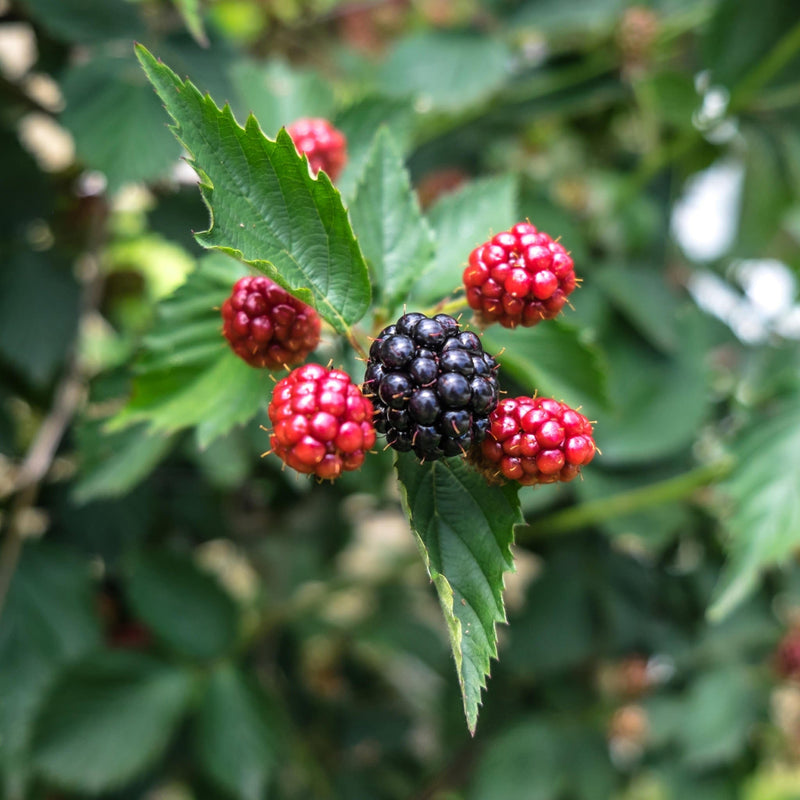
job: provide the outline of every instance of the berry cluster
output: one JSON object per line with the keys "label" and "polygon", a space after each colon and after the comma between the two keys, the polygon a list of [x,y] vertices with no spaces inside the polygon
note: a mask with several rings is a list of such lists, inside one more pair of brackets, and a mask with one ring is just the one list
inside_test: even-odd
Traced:
{"label": "berry cluster", "polygon": [[520,397],[502,400],[490,417],[490,428],[480,448],[472,453],[471,457],[478,468],[491,480],[499,478],[519,481],[523,486],[573,480],[578,474],[581,467],[592,460],[596,450],[591,423],[586,417],[565,404],[552,399]]}
{"label": "berry cluster", "polygon": [[492,356],[484,352],[479,338],[471,331],[461,331],[458,322],[448,315],[440,314],[430,318],[420,313],[408,313],[382,331],[371,346],[364,381],[364,393],[372,400],[375,410],[375,428],[386,435],[387,443],[397,451],[414,451],[421,460],[429,460],[465,454],[473,444],[482,441],[488,427],[488,417],[498,402],[497,363]]}
{"label": "berry cluster", "polygon": [[333,181],[337,179],[347,161],[346,140],[343,134],[324,118],[301,118],[290,125],[287,130],[299,153],[307,156],[311,168],[314,174],[321,170],[325,171]]}
{"label": "berry cluster", "polygon": [[274,428],[271,437],[271,446],[279,457],[289,466],[302,473],[313,474],[322,479],[335,479],[343,472],[357,469],[362,465],[366,452],[375,444],[375,431],[371,420],[373,407],[346,373],[338,370],[328,370],[316,364],[308,364],[294,370],[276,384],[268,411],[270,420]]}
{"label": "berry cluster", "polygon": [[498,322],[505,327],[513,328],[519,325],[530,327],[545,319],[551,319],[558,315],[576,284],[572,259],[562,245],[527,222],[520,222],[507,231],[496,234],[493,238],[473,250],[463,274],[468,303],[483,324]]}
{"label": "berry cluster", "polygon": [[275,369],[302,362],[317,345],[319,341],[321,321],[316,311],[264,276],[250,276],[242,278],[235,283],[231,294],[222,305],[223,332],[235,353],[251,366]]}

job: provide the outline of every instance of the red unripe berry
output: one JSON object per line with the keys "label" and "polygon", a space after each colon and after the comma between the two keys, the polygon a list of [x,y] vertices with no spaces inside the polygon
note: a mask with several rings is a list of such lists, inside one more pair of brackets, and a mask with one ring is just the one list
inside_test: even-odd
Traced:
{"label": "red unripe berry", "polygon": [[578,475],[581,467],[591,461],[596,451],[592,425],[585,416],[556,400],[537,397],[504,398],[490,416],[490,426],[480,447],[471,451],[470,460],[491,481],[515,480],[525,485],[570,481]]}
{"label": "red unripe berry", "polygon": [[343,472],[357,469],[362,465],[366,452],[375,445],[375,432],[372,421],[372,405],[346,373],[338,370],[328,370],[316,364],[308,364],[296,369],[276,384],[268,411],[273,426],[271,445],[276,454],[289,466],[301,473],[313,474],[322,479],[335,479]]}
{"label": "red unripe berry", "polygon": [[544,319],[551,319],[559,314],[576,285],[573,263],[564,247],[526,221],[513,226],[510,230],[499,233],[472,251],[463,278],[468,303],[483,324],[498,322],[505,327],[532,326]]}
{"label": "red unripe berry", "polygon": [[307,156],[311,170],[315,174],[320,170],[325,171],[332,181],[336,181],[347,161],[346,142],[345,135],[324,118],[301,118],[288,126],[287,131],[292,139],[298,152]]}
{"label": "red unripe berry", "polygon": [[223,334],[237,355],[253,367],[276,369],[302,362],[317,345],[319,341],[321,322],[317,312],[290,294],[265,276],[250,276],[239,279],[234,285],[231,294],[222,304]]}

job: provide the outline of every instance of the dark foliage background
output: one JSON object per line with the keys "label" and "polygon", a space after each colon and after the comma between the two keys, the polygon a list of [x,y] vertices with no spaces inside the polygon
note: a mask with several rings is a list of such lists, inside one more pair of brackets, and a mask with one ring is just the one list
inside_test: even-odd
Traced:
{"label": "dark foliage background", "polygon": [[[544,0],[341,2],[330,0],[4,0],[0,6],[0,566],[0,796],[24,798],[407,798],[449,800],[664,800],[671,798],[790,800],[800,794],[800,574],[793,555],[800,541],[800,308],[797,304],[800,217],[800,10],[787,0]],[[223,358],[215,322],[196,322],[193,311],[217,307],[243,266],[220,254],[207,255],[190,235],[207,227],[208,215],[160,103],[133,56],[136,39],[243,119],[252,110],[268,137],[302,114],[331,116],[349,136],[351,164],[337,185],[350,201],[377,129],[385,124],[402,151],[436,239],[436,267],[413,287],[411,305],[424,307],[455,290],[469,248],[526,217],[570,248],[583,281],[571,310],[549,328],[485,334],[496,350],[508,345],[509,390],[547,389],[591,414],[602,453],[578,482],[520,492],[527,525],[517,530],[516,573],[506,579],[507,616],[474,739],[467,733],[444,622],[399,502],[389,453],[329,486],[297,478],[264,452],[268,378]],[[317,355],[357,370],[348,347],[329,335]],[[172,356],[189,342],[198,348],[182,363]]]}

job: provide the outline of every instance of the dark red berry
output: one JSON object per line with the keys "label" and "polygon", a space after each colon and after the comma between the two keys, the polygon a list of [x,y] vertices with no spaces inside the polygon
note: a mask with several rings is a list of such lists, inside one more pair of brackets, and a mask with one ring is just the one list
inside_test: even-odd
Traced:
{"label": "dark red berry", "polygon": [[342,472],[358,469],[363,462],[366,453],[375,444],[375,430],[372,422],[373,406],[345,372],[337,370],[328,370],[316,364],[308,364],[296,369],[276,384],[268,411],[273,428],[271,445],[276,454],[293,469],[325,479],[336,479]]}
{"label": "dark red berry", "polygon": [[800,629],[794,628],[783,637],[776,650],[774,659],[776,672],[782,678],[796,681],[800,680]]}
{"label": "dark red berry", "polygon": [[332,126],[326,119],[318,118],[302,118],[291,124],[287,130],[299,153],[306,155],[314,175],[320,170],[325,171],[332,180],[336,180],[347,162],[346,141],[344,134]]}
{"label": "dark red berry", "polygon": [[222,305],[223,333],[238,356],[252,366],[274,369],[301,363],[317,345],[319,341],[321,322],[316,311],[264,276],[250,276],[239,279],[235,284],[230,295]]}
{"label": "dark red berry", "polygon": [[508,231],[500,233],[471,252],[463,277],[468,302],[483,325],[498,322],[505,327],[532,326],[544,319],[551,319],[558,315],[576,285],[572,259],[562,245],[526,221],[515,225]]}
{"label": "dark red berry", "polygon": [[596,451],[592,426],[586,417],[563,403],[551,399],[519,397],[502,400],[489,416],[489,429],[480,447],[471,450],[470,459],[491,481],[514,480],[524,485],[570,481],[578,475],[581,467],[591,461]]}
{"label": "dark red berry", "polygon": [[434,460],[444,456],[464,455],[474,443],[479,443],[487,432],[489,414],[498,402],[498,387],[495,375],[497,364],[494,358],[484,352],[479,338],[472,331],[461,332],[458,322],[448,315],[440,314],[431,319],[415,311],[401,317],[396,324],[386,327],[372,344],[364,381],[364,393],[372,399],[375,410],[375,428],[386,435],[387,441],[397,451],[413,450],[421,460]]}

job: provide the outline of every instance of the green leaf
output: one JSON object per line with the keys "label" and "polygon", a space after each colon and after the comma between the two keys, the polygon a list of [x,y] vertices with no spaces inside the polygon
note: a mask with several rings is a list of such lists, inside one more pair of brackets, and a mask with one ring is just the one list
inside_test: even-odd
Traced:
{"label": "green leaf", "polygon": [[495,326],[487,330],[483,337],[483,348],[498,355],[501,365],[525,390],[558,399],[573,407],[583,406],[590,417],[608,405],[605,363],[600,350],[595,346],[583,340],[578,329],[560,320],[550,320],[529,328],[506,329]]}
{"label": "green leaf", "polygon": [[750,124],[743,131],[746,143],[745,172],[739,211],[738,229],[735,254],[744,258],[761,258],[772,253],[774,248],[773,242],[779,233],[784,216],[795,200],[789,184],[787,171],[778,142],[770,135]]}
{"label": "green leaf", "polygon": [[115,434],[103,431],[104,421],[87,421],[75,431],[82,460],[80,475],[73,488],[73,498],[80,504],[103,498],[112,498],[124,495],[146,478],[171,449],[175,441],[173,436],[151,435],[140,425]]}
{"label": "green leaf", "polygon": [[370,287],[367,269],[339,194],[324,173],[312,179],[305,158],[298,155],[290,136],[281,130],[275,142],[264,137],[254,116],[248,118],[245,128],[239,127],[228,106],[220,110],[208,96],[203,97],[191,83],[182,81],[143,47],[137,46],[138,59],[176,124],[174,132],[191,154],[191,162],[201,174],[201,192],[212,213],[212,225],[197,237],[202,246],[220,249],[249,263],[311,305],[340,333],[347,334],[350,324],[362,318],[370,303]]}
{"label": "green leaf", "polygon": [[346,136],[348,160],[344,170],[337,181],[337,186],[345,198],[350,198],[363,171],[366,161],[370,154],[376,131],[382,126],[389,129],[394,141],[401,153],[405,154],[410,146],[414,123],[414,108],[408,99],[379,96],[364,97],[338,113],[334,119],[336,127]]}
{"label": "green leaf", "polygon": [[192,687],[192,680],[188,673],[167,666],[139,654],[119,652],[102,652],[68,670],[55,685],[37,721],[33,744],[33,763],[35,771],[49,782],[73,792],[96,794],[121,786],[141,773],[161,755],[187,705]]}
{"label": "green leaf", "polygon": [[235,603],[212,575],[202,571],[189,559],[166,551],[138,553],[126,567],[126,595],[138,618],[147,625],[165,646],[184,656],[204,660],[221,656],[231,648],[237,640],[239,629],[238,611]]}
{"label": "green leaf", "polygon": [[377,302],[390,314],[403,301],[416,277],[424,270],[433,254],[432,233],[421,212],[416,194],[412,189],[407,171],[387,129],[381,129],[376,138],[350,210],[351,218],[367,261],[372,269],[378,293]]}
{"label": "green leaf", "polygon": [[[717,4],[714,15],[705,29],[704,47],[707,67],[711,69],[713,83],[723,84],[730,89],[736,89],[751,71],[758,68],[761,62],[767,59],[781,38],[798,23],[797,8],[781,0],[723,0]],[[774,77],[796,77],[797,61],[796,57],[790,75],[783,71]]]}
{"label": "green leaf", "polygon": [[684,715],[679,730],[679,738],[685,753],[684,759],[692,766],[705,768],[735,760],[746,746],[753,725],[757,720],[765,698],[759,696],[756,682],[748,670],[740,665],[730,665],[702,674],[689,690],[685,699]]}
{"label": "green leaf", "polygon": [[552,800],[560,796],[566,786],[568,773],[563,767],[559,741],[552,726],[541,720],[533,720],[516,725],[493,741],[480,760],[468,800],[493,800],[499,796],[507,800]]}
{"label": "green leaf", "polygon": [[267,64],[246,60],[239,60],[233,66],[232,79],[244,110],[253,114],[264,132],[271,136],[301,117],[331,117],[333,110],[334,99],[330,83],[323,80],[316,72],[294,68],[282,61],[273,61]]}
{"label": "green leaf", "polygon": [[219,254],[205,257],[185,283],[158,305],[155,329],[144,339],[144,349],[135,366],[136,374],[131,401],[108,423],[109,429],[116,430],[136,422],[148,422],[152,434],[172,433],[196,425],[199,445],[204,448],[217,437],[250,420],[263,407],[273,385],[269,371],[252,368],[233,353],[222,336],[219,309],[230,292],[231,285],[243,274],[242,264]]}
{"label": "green leaf", "polygon": [[125,0],[24,0],[24,4],[29,7],[33,15],[51,35],[58,39],[84,43],[101,42],[114,38],[130,40],[141,36],[144,30],[135,5]]}
{"label": "green leaf", "polygon": [[603,736],[589,727],[565,723],[557,718],[534,717],[515,725],[494,739],[480,758],[468,796],[469,800],[494,800],[501,797],[505,800],[555,800],[562,797],[579,798],[583,800],[603,800],[613,795],[616,782],[614,769],[608,756],[608,748]]}
{"label": "green leaf", "polygon": [[127,182],[146,181],[163,176],[178,162],[180,150],[163,123],[163,112],[135,61],[129,57],[98,56],[85,63],[74,66],[66,72],[62,84],[66,105],[60,121],[74,136],[78,157],[88,166],[103,173],[107,178],[109,190],[114,191]]}
{"label": "green leaf", "polygon": [[34,722],[49,686],[62,668],[99,646],[101,639],[99,620],[96,611],[94,589],[86,563],[67,550],[47,544],[31,543],[26,546],[14,576],[0,623],[0,739],[0,764],[5,797],[24,797],[29,767],[28,750]]}
{"label": "green leaf", "polygon": [[212,673],[195,725],[195,740],[198,762],[209,777],[238,800],[262,800],[276,765],[280,749],[280,737],[275,717],[262,693],[231,665],[225,663]]}
{"label": "green leaf", "polygon": [[[50,252],[41,253],[26,250],[6,255],[0,277],[0,358],[20,371],[35,385],[43,386],[53,379],[57,370],[61,367],[76,333],[79,301],[79,290],[69,271],[69,265]],[[37,302],[30,302],[34,296]]]}
{"label": "green leaf", "polygon": [[609,390],[612,402],[611,410],[602,414],[595,429],[596,439],[606,465],[649,462],[677,454],[691,445],[706,417],[710,404],[705,356],[708,344],[707,321],[694,309],[687,307],[678,316],[678,345],[672,357],[664,357],[644,342],[634,337],[614,317],[601,343],[606,357]]}
{"label": "green leaf", "polygon": [[398,95],[415,95],[425,104],[429,104],[436,109],[454,110],[474,105],[489,96],[503,84],[510,73],[511,59],[509,50],[499,38],[476,34],[437,31],[414,34],[400,41],[382,66],[379,77],[381,86],[386,93]]}
{"label": "green leaf", "polygon": [[412,454],[399,454],[396,463],[405,506],[430,576],[436,588],[448,627],[469,730],[474,734],[482,690],[485,686],[491,659],[497,656],[496,623],[506,621],[502,597],[503,573],[513,569],[511,550],[514,525],[522,522],[516,487],[492,487],[461,459],[449,459],[421,465]]}
{"label": "green leaf", "polygon": [[800,545],[800,460],[797,455],[800,450],[800,411],[795,397],[793,402],[770,421],[758,418],[734,448],[738,463],[733,473],[720,488],[731,500],[732,512],[727,522],[729,559],[714,593],[714,599],[708,613],[715,621],[725,616],[753,591],[762,570],[789,558]]}
{"label": "green leaf", "polygon": [[181,15],[190,33],[197,43],[204,47],[208,47],[208,39],[205,32],[200,11],[200,4],[199,0],[171,0]]}
{"label": "green leaf", "polygon": [[462,286],[462,275],[471,251],[495,233],[510,228],[517,220],[516,198],[517,188],[515,177],[507,175],[471,182],[458,191],[445,196],[435,204],[427,215],[435,234],[436,244],[436,257],[426,273],[422,276],[414,291],[415,298],[422,303],[434,302],[451,293]]}
{"label": "green leaf", "polygon": [[610,266],[596,272],[591,278],[597,281],[609,299],[653,346],[666,353],[674,351],[678,343],[678,327],[677,316],[680,302],[666,283],[664,274],[642,267]]}

